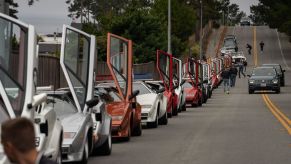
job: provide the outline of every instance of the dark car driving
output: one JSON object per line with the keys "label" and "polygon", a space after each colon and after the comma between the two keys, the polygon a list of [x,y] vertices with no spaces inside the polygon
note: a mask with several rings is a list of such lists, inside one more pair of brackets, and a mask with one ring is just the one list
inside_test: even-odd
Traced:
{"label": "dark car driving", "polygon": [[280,82],[281,86],[285,86],[285,74],[284,76],[285,70],[283,70],[280,64],[263,64],[263,66],[267,66],[274,67],[276,70],[280,78]]}
{"label": "dark car driving", "polygon": [[249,76],[248,85],[249,94],[251,94],[255,92],[257,90],[269,90],[277,92],[275,93],[280,93],[280,79],[278,74],[275,68],[267,66],[260,66],[262,67],[257,67],[252,70],[252,74],[251,75],[247,75]]}

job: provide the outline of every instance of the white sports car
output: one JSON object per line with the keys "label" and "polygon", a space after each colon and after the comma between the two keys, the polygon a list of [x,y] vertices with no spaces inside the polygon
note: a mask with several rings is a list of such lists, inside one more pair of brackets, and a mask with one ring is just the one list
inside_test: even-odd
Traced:
{"label": "white sports car", "polygon": [[138,96],[137,97],[137,102],[141,105],[142,109],[141,114],[142,124],[145,125],[150,128],[157,128],[159,124],[167,124],[167,114],[166,109],[167,101],[165,96],[163,96],[162,92],[164,92],[164,88],[157,88],[153,89],[155,84],[149,84],[142,82],[134,82],[133,85],[133,90],[138,90],[140,91]]}
{"label": "white sports car", "polygon": [[[36,44],[37,42],[35,30],[33,26],[24,23],[8,16],[0,13],[0,82],[0,122],[17,117],[26,117],[34,122],[36,136],[35,140],[37,149],[43,152],[45,156],[59,163],[61,162],[62,127],[60,122],[57,118],[55,113],[51,107],[47,106],[46,102],[47,96],[46,94],[35,95],[36,81],[37,77],[37,51]],[[0,163],[7,163],[8,161],[1,147],[0,150]]]}

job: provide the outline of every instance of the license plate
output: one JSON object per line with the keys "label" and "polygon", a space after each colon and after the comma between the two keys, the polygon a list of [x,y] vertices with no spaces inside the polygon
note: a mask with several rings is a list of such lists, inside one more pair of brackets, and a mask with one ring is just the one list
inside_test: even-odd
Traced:
{"label": "license plate", "polygon": [[266,87],[266,83],[261,83],[261,87]]}

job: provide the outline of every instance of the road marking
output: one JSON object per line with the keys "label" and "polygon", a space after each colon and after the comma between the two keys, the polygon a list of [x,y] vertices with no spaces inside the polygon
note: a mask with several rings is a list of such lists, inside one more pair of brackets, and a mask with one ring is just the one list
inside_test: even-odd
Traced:
{"label": "road marking", "polygon": [[[291,134],[291,129],[290,124],[291,126],[291,120],[281,112],[277,106],[272,102],[267,94],[262,94],[262,97],[264,101],[268,108],[271,112],[277,119],[287,131],[290,136]],[[254,27],[253,30],[253,34],[254,40],[253,44],[254,48],[253,52],[254,56],[254,65],[257,66],[258,64],[257,46],[256,39],[256,27]]]}
{"label": "road marking", "polygon": [[254,43],[253,41],[253,48],[254,46],[253,51],[254,60],[254,64],[256,67],[258,63],[257,56],[257,50],[256,35],[256,26],[254,26],[253,29],[253,34],[254,40],[253,38]]}
{"label": "road marking", "polygon": [[277,39],[278,37],[278,42],[280,50],[280,51],[282,58],[287,70],[291,70],[290,69],[287,63],[284,55],[282,49],[281,43],[279,37],[278,31],[276,28]]}
{"label": "road marking", "polygon": [[283,126],[287,131],[290,136],[291,136],[291,129],[287,121],[289,120],[285,120],[279,115],[281,114],[277,113],[279,111],[275,111],[277,110],[271,105],[271,100],[266,97],[268,95],[264,94],[263,93],[262,97],[265,102],[265,103],[271,112],[278,120]]}

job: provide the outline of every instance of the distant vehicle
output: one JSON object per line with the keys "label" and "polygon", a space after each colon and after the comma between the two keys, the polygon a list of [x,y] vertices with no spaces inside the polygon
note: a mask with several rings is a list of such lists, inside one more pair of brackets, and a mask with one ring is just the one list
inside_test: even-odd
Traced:
{"label": "distant vehicle", "polygon": [[257,67],[253,69],[251,75],[247,75],[249,76],[248,83],[248,88],[249,94],[251,94],[255,92],[257,90],[269,90],[277,92],[275,93],[280,93],[280,78],[275,68],[266,66],[260,66],[262,67]]}
{"label": "distant vehicle", "polygon": [[[61,149],[63,130],[60,120],[57,119],[56,114],[53,109],[46,104],[47,94],[36,94],[37,65],[37,37],[34,26],[22,22],[4,14],[0,13],[0,82],[0,124],[6,120],[18,117],[25,117],[29,119],[34,123],[35,137],[35,145],[37,150],[43,152],[43,155],[59,163],[62,161]],[[5,155],[1,143],[0,145],[0,163],[8,163],[8,159]]]}
{"label": "distant vehicle", "polygon": [[240,22],[240,26],[251,26],[251,22],[250,18],[245,17],[243,18],[242,18]]}
{"label": "distant vehicle", "polygon": [[221,49],[220,48],[221,56],[222,56],[226,54],[232,53],[237,51],[238,49],[236,38],[234,35],[227,35],[224,39],[223,45]]}
{"label": "distant vehicle", "polygon": [[246,61],[246,58],[244,54],[242,54],[244,53],[240,51],[240,52],[235,53],[231,54],[232,56],[232,61],[234,65],[236,65],[240,62],[242,62]]}
{"label": "distant vehicle", "polygon": [[173,81],[176,95],[178,96],[177,99],[177,104],[178,112],[185,111],[186,111],[185,95],[183,87],[183,83],[186,81],[182,79],[182,61],[179,59],[173,57]]}
{"label": "distant vehicle", "polygon": [[280,64],[263,64],[263,66],[270,66],[275,68],[280,78],[280,82],[281,86],[285,86],[285,70],[283,70]]}
{"label": "distant vehicle", "polygon": [[135,90],[139,90],[140,92],[138,96],[137,97],[137,101],[141,106],[142,110],[141,112],[142,124],[145,125],[150,128],[157,128],[159,124],[167,124],[167,115],[166,107],[167,103],[167,99],[162,95],[165,90],[166,89],[162,88],[158,90],[153,90],[148,87],[149,84],[142,82],[134,82],[133,85],[133,89]]}
{"label": "distant vehicle", "polygon": [[173,82],[173,59],[172,54],[169,54],[161,50],[157,50],[157,69],[159,73],[161,79],[165,89],[164,96],[166,96],[168,101],[167,104],[167,111],[169,119],[170,117],[178,115],[177,102],[178,97],[176,93],[175,94],[175,90]]}

